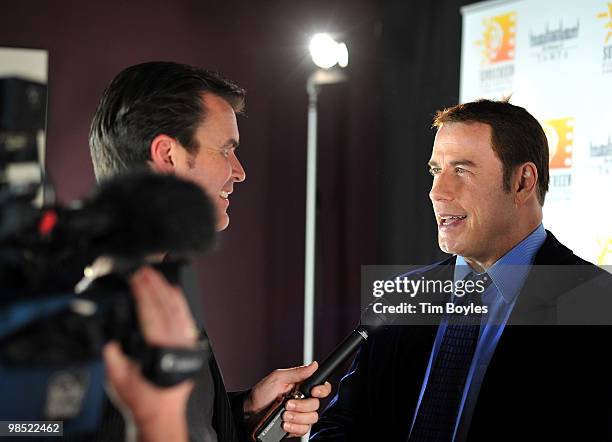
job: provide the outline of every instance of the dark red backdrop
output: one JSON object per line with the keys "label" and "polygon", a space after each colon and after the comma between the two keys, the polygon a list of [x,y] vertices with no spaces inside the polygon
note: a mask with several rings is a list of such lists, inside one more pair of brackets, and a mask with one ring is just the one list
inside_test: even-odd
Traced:
{"label": "dark red backdrop", "polygon": [[49,92],[47,166],[54,179],[61,200],[67,201],[87,194],[94,184],[87,142],[88,126],[102,91],[116,73],[126,66],[150,60],[173,60],[218,70],[249,90],[247,116],[239,121],[241,136],[240,155],[247,172],[247,182],[237,186],[230,209],[231,223],[216,254],[203,259],[199,266],[205,320],[229,388],[246,388],[273,368],[295,365],[301,361],[302,344],[306,106],[305,81],[311,65],[305,50],[310,33],[327,29],[345,31],[351,54],[348,84],[328,87],[321,94],[319,161],[319,281],[316,353],[324,356],[350,329],[358,316],[359,265],[376,262],[378,157],[381,146],[377,70],[380,26],[375,2],[363,0],[329,1],[209,2],[192,0],[79,2],[23,0],[19,2],[3,1],[0,45],[49,49]]}

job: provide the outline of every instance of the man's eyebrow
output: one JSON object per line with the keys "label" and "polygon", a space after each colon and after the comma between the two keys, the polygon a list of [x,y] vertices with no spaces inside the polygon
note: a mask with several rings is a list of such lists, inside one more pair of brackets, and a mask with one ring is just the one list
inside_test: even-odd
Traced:
{"label": "man's eyebrow", "polygon": [[224,143],[222,147],[225,148],[236,148],[239,146],[239,142],[236,139],[232,138],[231,138]]}
{"label": "man's eyebrow", "polygon": [[[454,167],[457,166],[466,166],[477,167],[476,163],[470,160],[464,159],[460,159],[458,160],[454,160],[449,162],[450,165]],[[430,167],[439,167],[439,165],[435,160],[431,160],[426,164]]]}
{"label": "man's eyebrow", "polygon": [[470,160],[465,159],[462,159],[458,160],[454,160],[449,162],[451,166],[464,166],[477,167],[477,164],[474,162]]}

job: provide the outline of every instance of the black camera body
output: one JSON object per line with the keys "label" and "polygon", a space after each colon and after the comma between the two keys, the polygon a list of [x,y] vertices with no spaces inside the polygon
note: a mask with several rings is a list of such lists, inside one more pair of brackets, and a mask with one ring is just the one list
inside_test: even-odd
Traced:
{"label": "black camera body", "polygon": [[[150,264],[150,257],[162,252],[178,258],[154,265],[171,283],[178,284],[181,267],[188,253],[209,249],[215,238],[215,220],[212,205],[202,190],[194,184],[168,175],[157,175],[144,171],[122,176],[102,184],[89,199],[66,207],[45,200],[42,208],[35,207],[33,200],[41,186],[49,187],[42,173],[26,175],[35,178],[15,181],[11,168],[25,166],[39,169],[37,137],[44,124],[45,87],[25,80],[0,79],[0,389],[0,420],[24,421],[39,420],[64,421],[64,435],[94,431],[101,420],[105,394],[102,349],[111,340],[118,341],[126,354],[139,363],[144,375],[159,386],[172,386],[193,376],[208,362],[208,341],[203,337],[197,349],[162,348],[148,345],[141,334],[134,303],[127,278],[144,264]],[[101,258],[114,264],[112,270],[96,278],[90,277],[91,265]]]}

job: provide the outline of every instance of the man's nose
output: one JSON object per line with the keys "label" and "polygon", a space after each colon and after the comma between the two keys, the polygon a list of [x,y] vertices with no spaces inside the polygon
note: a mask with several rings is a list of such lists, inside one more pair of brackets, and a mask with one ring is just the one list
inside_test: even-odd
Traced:
{"label": "man's nose", "polygon": [[454,199],[454,185],[452,182],[452,177],[445,172],[441,172],[434,177],[431,189],[429,194],[431,201],[446,201]]}
{"label": "man's nose", "polygon": [[235,182],[241,182],[245,180],[246,178],[246,174],[244,169],[238,158],[234,152],[231,159],[232,159],[231,163],[232,167],[232,178],[233,176]]}

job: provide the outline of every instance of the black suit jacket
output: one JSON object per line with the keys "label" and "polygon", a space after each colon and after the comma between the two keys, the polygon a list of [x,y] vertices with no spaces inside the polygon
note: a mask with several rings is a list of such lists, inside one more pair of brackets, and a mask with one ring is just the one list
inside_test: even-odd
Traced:
{"label": "black suit jacket", "polygon": [[[217,436],[219,442],[245,442],[249,440],[244,420],[244,414],[243,409],[244,399],[248,392],[233,392],[227,393],[225,387],[222,376],[214,355],[211,349],[211,356],[209,365],[213,381],[215,393],[213,416],[212,425],[216,432]],[[189,421],[190,441],[199,440],[193,434],[199,426],[199,421]],[[192,394],[198,394],[197,389]]]}
{"label": "black suit jacket", "polygon": [[[198,418],[197,408],[202,401],[202,394],[205,389],[214,389],[214,399],[212,425],[216,432],[218,442],[245,442],[249,440],[243,417],[243,407],[244,397],[249,392],[240,392],[230,393],[226,392],[224,382],[212,350],[209,361],[209,366],[212,379],[212,385],[205,381],[203,376],[196,376],[195,385],[188,406],[196,409],[188,413],[189,441],[194,442],[201,441],[201,430],[204,417]],[[125,426],[123,416],[109,399],[105,397],[104,409],[100,426],[94,434],[84,434],[70,437],[66,436],[62,440],[73,442],[123,442],[125,438]]]}
{"label": "black suit jacket", "polygon": [[[499,341],[483,381],[467,439],[471,441],[566,440],[612,441],[612,327],[577,325],[507,325]],[[337,395],[313,427],[311,441],[406,441],[438,326],[389,326],[374,334],[360,350],[349,372],[342,381]],[[539,265],[571,265],[572,272],[553,272],[554,276],[543,281],[534,271],[530,272],[512,313],[512,317],[530,307],[545,319],[554,324],[558,304],[573,287],[586,281],[594,281],[596,289],[612,298],[612,277],[597,267],[579,258],[547,231],[547,238],[535,257],[534,268]],[[451,258],[433,271],[452,273],[455,260]]]}

